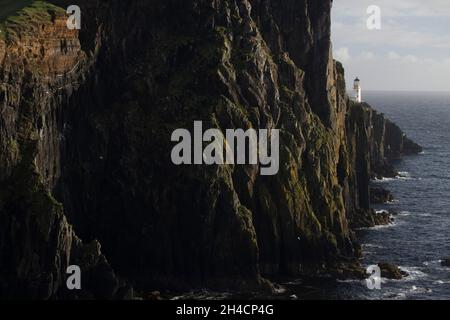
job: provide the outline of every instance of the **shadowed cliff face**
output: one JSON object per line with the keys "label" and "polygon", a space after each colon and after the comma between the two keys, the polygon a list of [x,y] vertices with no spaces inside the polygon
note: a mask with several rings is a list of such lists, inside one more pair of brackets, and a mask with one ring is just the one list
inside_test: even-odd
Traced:
{"label": "shadowed cliff face", "polygon": [[[126,295],[126,291],[99,251],[98,242],[83,246],[71,229],[87,243],[98,239],[113,268],[122,276],[143,285],[154,287],[184,288],[209,286],[242,289],[260,287],[264,278],[281,275],[296,276],[344,268],[338,263],[358,256],[358,246],[349,226],[376,223],[369,209],[369,178],[390,170],[385,157],[420,151],[420,147],[405,138],[400,130],[366,105],[353,104],[346,96],[343,69],[331,56],[330,27],[331,1],[283,1],[279,0],[239,1],[134,1],[87,2],[81,5],[84,25],[79,33],[65,29],[63,15],[56,7],[47,8],[24,27],[10,26],[8,36],[0,42],[0,96],[2,100],[0,122],[0,220],[0,253],[9,259],[0,259],[0,294],[48,298],[57,295],[64,282],[65,266],[78,262],[102,280],[89,284],[86,294],[92,297]],[[258,166],[174,166],[170,159],[172,130],[179,128],[192,129],[194,120],[202,120],[205,128],[280,129],[280,170],[277,176],[260,176]],[[35,284],[23,287],[44,272],[52,275]],[[88,263],[82,258],[93,249],[95,260]],[[35,288],[46,287],[46,295]],[[65,1],[53,1],[58,5],[65,5]]]}
{"label": "shadowed cliff face", "polygon": [[[79,298],[108,298],[129,296],[129,291],[115,275],[104,256],[100,253],[100,245],[96,240],[84,245],[74,233],[72,226],[68,224],[62,204],[55,199],[52,191],[60,179],[64,165],[61,160],[65,137],[66,125],[63,120],[64,108],[68,103],[70,97],[83,81],[83,74],[88,66],[88,59],[81,49],[78,32],[67,30],[65,11],[54,6],[39,3],[22,11],[19,16],[12,18],[5,23],[0,40],[0,200],[0,298],[52,298],[56,297]],[[75,293],[64,291],[66,269],[69,264],[76,264],[86,271],[82,284],[84,291]]]}

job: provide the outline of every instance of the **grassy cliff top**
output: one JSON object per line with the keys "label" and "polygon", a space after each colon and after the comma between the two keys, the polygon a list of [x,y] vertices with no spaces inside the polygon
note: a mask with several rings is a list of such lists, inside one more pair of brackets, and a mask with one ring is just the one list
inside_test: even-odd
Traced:
{"label": "grassy cliff top", "polygon": [[26,29],[31,24],[34,22],[39,22],[48,21],[51,17],[53,13],[65,11],[63,9],[56,6],[45,1],[17,0],[0,0],[0,6],[1,10],[0,17],[0,38],[4,38],[10,31],[18,31]]}

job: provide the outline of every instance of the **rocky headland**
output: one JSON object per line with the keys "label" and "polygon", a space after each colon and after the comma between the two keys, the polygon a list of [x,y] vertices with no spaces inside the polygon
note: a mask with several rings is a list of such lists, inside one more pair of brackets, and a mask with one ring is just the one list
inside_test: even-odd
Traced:
{"label": "rocky headland", "polygon": [[[370,179],[377,177],[396,175],[390,160],[422,151],[398,127],[368,105],[352,102],[346,94],[343,65],[333,59],[330,37],[331,0],[255,0],[78,1],[83,14],[81,31],[67,29],[65,9],[70,1],[37,2],[2,23],[0,40],[0,298],[129,298],[133,296],[132,285],[139,290],[210,288],[244,290],[268,288],[270,279],[281,276],[298,277],[329,273],[339,276],[362,276],[357,260],[362,252],[353,229],[387,222],[370,208]],[[211,128],[276,128],[280,130],[280,172],[274,176],[260,176],[258,165],[238,166],[175,166],[170,162],[171,132],[177,128],[191,128],[194,120],[201,120]],[[78,264],[83,271],[83,289],[75,294],[65,289],[66,266]]]}

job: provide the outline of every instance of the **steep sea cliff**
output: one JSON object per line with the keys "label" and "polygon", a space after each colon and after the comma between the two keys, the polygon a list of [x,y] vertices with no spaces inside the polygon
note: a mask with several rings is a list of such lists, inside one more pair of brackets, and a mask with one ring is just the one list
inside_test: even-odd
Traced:
{"label": "steep sea cliff", "polygon": [[[270,287],[267,280],[279,276],[299,277],[331,272],[338,277],[361,275],[356,262],[361,250],[352,229],[384,222],[370,208],[369,178],[396,174],[388,162],[405,154],[420,152],[421,148],[407,138],[397,126],[367,105],[351,102],[346,94],[343,65],[333,60],[330,36],[331,0],[263,0],[111,1],[80,1],[84,23],[80,32],[66,29],[65,1],[38,2],[5,21],[0,41],[0,297],[54,298],[59,297],[124,298],[132,296],[131,283],[140,288],[184,289],[205,287],[244,290]],[[258,166],[174,166],[170,160],[171,132],[178,128],[190,128],[196,119],[210,128],[276,128],[280,130],[280,170],[277,176],[260,176]],[[71,264],[80,265],[85,283],[77,296],[65,290],[66,267]]]}

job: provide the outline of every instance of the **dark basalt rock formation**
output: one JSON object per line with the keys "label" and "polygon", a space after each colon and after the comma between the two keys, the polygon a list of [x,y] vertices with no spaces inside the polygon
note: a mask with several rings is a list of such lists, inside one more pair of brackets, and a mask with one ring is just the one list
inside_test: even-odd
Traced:
{"label": "dark basalt rock formation", "polygon": [[[112,271],[146,289],[212,287],[244,290],[265,287],[266,279],[276,276],[299,276],[346,269],[340,264],[349,262],[349,273],[358,273],[354,263],[360,249],[351,227],[377,223],[377,217],[370,208],[369,178],[394,170],[387,160],[421,150],[405,137],[401,130],[367,105],[352,103],[345,93],[344,71],[341,64],[333,60],[330,39],[330,0],[258,0],[252,1],[192,0],[112,1],[78,1],[82,9],[84,24],[80,32],[66,30],[63,11],[54,6],[40,6],[22,13],[23,24],[9,20],[0,47],[0,297],[50,298],[65,297],[65,267],[70,264],[80,264],[88,283],[78,297],[105,298],[131,297],[129,286]],[[174,166],[170,160],[170,135],[175,128],[192,128],[193,120],[201,120],[210,128],[280,128],[280,173],[275,176],[260,176],[258,166]],[[50,1],[60,6],[67,6],[69,1]]]}
{"label": "dark basalt rock formation", "polygon": [[418,154],[418,153],[422,152],[422,147],[415,143],[405,136],[405,135],[397,125],[388,120],[386,122],[385,140],[386,138],[386,157],[391,160],[400,158],[404,155]]}
{"label": "dark basalt rock formation", "polygon": [[370,190],[370,199],[372,204],[382,204],[386,203],[391,202],[395,199],[390,191],[380,187],[371,187]]}
{"label": "dark basalt rock formation", "polygon": [[352,229],[369,228],[382,225],[388,225],[394,222],[393,213],[386,211],[377,212],[372,209],[368,209],[370,210],[361,211],[356,218],[352,220],[350,225]]}
{"label": "dark basalt rock formation", "polygon": [[385,262],[377,264],[381,270],[381,277],[389,279],[399,280],[404,278],[405,277],[409,276],[409,274],[396,266],[390,263],[383,263]]}
{"label": "dark basalt rock formation", "polygon": [[[118,278],[100,251],[100,244],[93,239],[84,244],[75,234],[72,227],[67,221],[63,205],[55,199],[54,192],[63,166],[60,160],[64,137],[64,125],[60,117],[69,95],[77,88],[80,75],[77,71],[84,67],[86,57],[81,49],[77,32],[65,28],[67,18],[63,9],[44,3],[38,3],[21,13],[21,19],[7,20],[0,42],[0,163],[0,298],[40,298],[45,299],[58,297],[73,298],[124,298],[132,295],[132,290],[124,281]],[[66,268],[73,263],[83,269],[82,291],[70,292],[65,290]]]}
{"label": "dark basalt rock formation", "polygon": [[443,258],[441,261],[441,265],[443,266],[450,267],[450,257],[446,257],[448,258]]}

